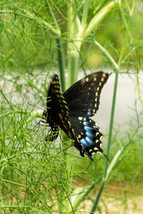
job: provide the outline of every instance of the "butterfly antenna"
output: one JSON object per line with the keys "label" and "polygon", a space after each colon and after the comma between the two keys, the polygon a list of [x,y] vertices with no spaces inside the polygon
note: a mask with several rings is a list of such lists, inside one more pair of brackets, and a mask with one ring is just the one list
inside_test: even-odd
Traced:
{"label": "butterfly antenna", "polygon": [[28,105],[33,106],[31,107],[35,107],[37,105],[35,104],[31,104],[28,100]]}
{"label": "butterfly antenna", "polygon": [[41,94],[40,99],[42,102],[43,106],[45,106],[45,100],[42,96]]}
{"label": "butterfly antenna", "polygon": [[[35,108],[35,107],[40,109],[43,110],[44,110],[44,108],[39,106],[37,107],[35,102],[35,104],[31,104],[28,100],[28,105],[29,105]],[[38,100],[37,104],[39,102]]]}

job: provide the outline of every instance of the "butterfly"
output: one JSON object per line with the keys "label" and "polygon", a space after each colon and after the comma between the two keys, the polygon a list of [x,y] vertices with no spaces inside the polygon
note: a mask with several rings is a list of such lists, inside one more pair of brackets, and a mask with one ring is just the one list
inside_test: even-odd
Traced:
{"label": "butterfly", "polygon": [[55,74],[51,82],[47,95],[46,105],[47,109],[43,111],[43,115],[46,119],[46,123],[48,123],[51,128],[51,132],[45,139],[51,141],[55,140],[58,136],[60,127],[73,142],[73,144],[78,151],[79,149],[80,155],[84,157],[85,153],[89,157],[91,161],[95,161],[91,156],[98,152],[102,153],[108,160],[108,158],[103,152],[101,147],[102,143],[101,140],[102,134],[99,129],[99,128],[96,124],[90,117],[94,116],[98,109],[99,108],[100,96],[101,91],[110,74],[100,71],[91,74],[78,81],[74,84],[62,94],[60,90],[60,86],[59,79],[58,75]]}

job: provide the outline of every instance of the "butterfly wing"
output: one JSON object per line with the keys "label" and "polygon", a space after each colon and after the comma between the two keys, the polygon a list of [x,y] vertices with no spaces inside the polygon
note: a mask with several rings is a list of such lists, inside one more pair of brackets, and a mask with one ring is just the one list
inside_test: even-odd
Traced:
{"label": "butterfly wing", "polygon": [[104,154],[102,149],[101,147],[102,143],[101,140],[102,134],[99,130],[99,128],[93,120],[87,117],[70,117],[70,119],[69,119],[72,126],[75,131],[75,133],[82,145],[83,145],[84,149],[84,153],[90,157],[94,154],[98,152],[102,153],[102,154],[108,159],[106,155]]}
{"label": "butterfly wing", "polygon": [[99,108],[100,96],[101,91],[109,76],[109,74],[100,71],[92,74],[80,80],[73,85],[63,94],[68,105],[69,109],[69,120],[72,126],[75,131],[76,136],[84,148],[83,153],[79,152],[83,157],[85,153],[89,157],[92,161],[91,155],[98,152],[102,153],[108,160],[108,157],[104,154],[102,149],[101,147],[102,143],[100,139],[102,135],[102,134],[99,130],[99,128],[94,121],[89,118],[95,114]]}
{"label": "butterfly wing", "polygon": [[99,72],[98,72],[91,74],[80,80],[73,85],[63,94],[67,103],[68,103],[69,111],[69,115],[70,117],[87,116],[91,117],[92,116],[96,113],[99,107],[100,98],[100,94],[104,84],[105,84],[109,76],[110,75],[101,71]]}
{"label": "butterfly wing", "polygon": [[69,115],[69,109],[66,101],[64,97],[61,93],[60,88],[59,79],[57,75],[54,75],[48,91],[47,100],[47,113],[46,111],[47,118],[47,122],[51,128],[51,133],[45,138],[48,140],[54,140],[57,138],[58,134],[58,127],[59,127],[67,134],[70,139],[72,139],[76,140],[76,138],[74,132],[70,123],[68,119]]}

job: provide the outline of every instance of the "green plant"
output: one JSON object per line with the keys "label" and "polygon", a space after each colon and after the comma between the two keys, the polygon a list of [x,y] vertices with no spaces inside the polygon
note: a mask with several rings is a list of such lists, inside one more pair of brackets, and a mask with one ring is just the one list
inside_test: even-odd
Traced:
{"label": "green plant", "polygon": [[[1,26],[3,30],[1,32],[1,62],[1,71],[4,75],[0,77],[4,81],[1,91],[2,98],[1,107],[1,171],[1,192],[2,200],[0,206],[4,213],[8,213],[12,212],[19,213],[57,213],[75,213],[82,201],[84,201],[91,191],[93,190],[101,183],[96,199],[92,198],[93,204],[91,212],[93,214],[98,207],[98,203],[104,187],[116,166],[122,162],[127,150],[137,139],[141,139],[141,134],[142,126],[140,122],[140,117],[137,110],[137,123],[134,133],[127,133],[130,137],[124,145],[120,139],[117,140],[121,145],[111,159],[110,155],[117,88],[119,71],[122,65],[134,67],[138,85],[139,99],[142,106],[142,99],[139,81],[139,71],[141,64],[134,61],[135,55],[140,63],[140,55],[137,50],[141,50],[140,43],[135,42],[129,29],[130,23],[135,7],[135,1],[133,1],[133,6],[131,10],[127,1],[124,6],[128,10],[129,14],[127,20],[124,10],[122,1],[77,1],[69,0],[71,1],[61,3],[60,1],[29,1],[9,1],[1,3]],[[110,163],[105,162],[105,169],[98,172],[98,177],[96,178],[94,172],[96,165],[93,165],[93,174],[92,179],[93,183],[84,187],[77,191],[73,185],[74,177],[80,177],[83,173],[83,178],[87,174],[88,162],[82,173],[79,159],[79,169],[71,164],[77,159],[67,149],[67,143],[57,145],[49,142],[48,145],[44,140],[46,127],[39,130],[38,134],[35,134],[35,129],[31,131],[31,124],[35,117],[42,115],[43,110],[36,110],[27,104],[27,100],[39,100],[39,93],[45,94],[41,88],[47,90],[47,86],[42,78],[44,76],[46,82],[53,68],[59,67],[62,91],[66,90],[65,67],[68,67],[68,86],[72,85],[77,79],[79,64],[82,63],[79,59],[86,57],[82,49],[91,44],[91,49],[96,46],[103,54],[112,68],[115,75],[115,81],[108,142],[107,149],[107,154],[111,160]],[[120,20],[123,24],[123,32],[121,32],[122,41],[118,52],[110,43],[111,54],[108,50],[108,44],[105,49],[94,37],[99,25],[107,16],[109,12],[113,12],[114,16],[118,11]],[[12,89],[9,97],[5,91],[5,86],[12,83]],[[22,97],[23,100],[14,102],[15,96]],[[61,26],[60,21],[67,25],[67,29]],[[7,79],[5,73],[10,75],[11,79]],[[67,13],[63,10],[67,5]],[[48,74],[43,71],[47,70],[48,63]],[[41,71],[32,72],[37,69]],[[21,107],[21,103],[26,103]]]}

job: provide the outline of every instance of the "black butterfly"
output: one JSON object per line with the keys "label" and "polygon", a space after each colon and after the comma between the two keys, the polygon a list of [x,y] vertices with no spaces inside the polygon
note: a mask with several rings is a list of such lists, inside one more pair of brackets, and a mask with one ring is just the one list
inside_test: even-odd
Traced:
{"label": "black butterfly", "polygon": [[101,145],[102,144],[101,139],[102,134],[99,130],[99,128],[93,120],[89,118],[94,115],[97,111],[99,106],[99,102],[101,90],[106,82],[109,76],[109,74],[100,71],[89,75],[74,84],[67,90],[62,94],[60,88],[59,79],[57,75],[54,75],[48,91],[47,98],[47,110],[44,111],[42,115],[46,117],[46,121],[51,128],[51,133],[45,139],[52,141],[56,139],[59,133],[59,126],[74,143],[75,148],[80,151],[80,155],[84,157],[85,153],[93,162],[92,154],[99,152],[102,153],[108,160],[108,158],[103,152]]}

